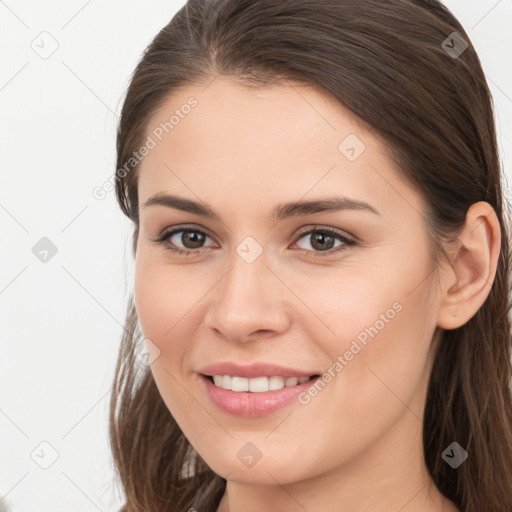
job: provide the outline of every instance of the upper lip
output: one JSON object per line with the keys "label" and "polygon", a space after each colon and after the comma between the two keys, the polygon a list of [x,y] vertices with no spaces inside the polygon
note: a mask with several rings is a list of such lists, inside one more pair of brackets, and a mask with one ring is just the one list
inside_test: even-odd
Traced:
{"label": "upper lip", "polygon": [[208,376],[219,375],[223,375],[238,376],[247,378],[279,376],[286,377],[295,377],[299,378],[318,374],[318,372],[310,372],[267,363],[258,362],[247,365],[242,365],[231,362],[220,362],[202,368],[197,372]]}

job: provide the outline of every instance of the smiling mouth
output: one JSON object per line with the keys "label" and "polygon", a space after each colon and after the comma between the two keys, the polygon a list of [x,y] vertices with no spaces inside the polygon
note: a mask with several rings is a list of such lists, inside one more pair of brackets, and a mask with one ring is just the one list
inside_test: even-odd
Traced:
{"label": "smiling mouth", "polygon": [[287,387],[294,387],[316,379],[321,375],[316,374],[311,376],[307,376],[299,378],[295,377],[283,377],[278,375],[269,377],[264,376],[253,378],[249,378],[227,375],[202,375],[207,379],[218,388],[236,392],[246,392],[259,393],[278,390]]}

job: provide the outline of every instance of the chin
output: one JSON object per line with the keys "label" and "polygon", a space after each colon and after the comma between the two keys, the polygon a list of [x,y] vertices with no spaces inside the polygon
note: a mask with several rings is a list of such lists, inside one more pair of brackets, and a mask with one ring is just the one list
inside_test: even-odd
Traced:
{"label": "chin", "polygon": [[209,454],[203,458],[213,472],[227,480],[243,483],[265,485],[288,484],[306,479],[315,476],[312,474],[307,474],[306,468],[298,466],[296,462],[284,461],[280,456],[279,452],[274,452],[266,458],[263,454],[258,460],[254,459],[253,460],[247,459],[243,462],[246,456],[244,452],[240,453],[240,458],[235,451],[234,457],[226,458],[226,451],[221,455]]}

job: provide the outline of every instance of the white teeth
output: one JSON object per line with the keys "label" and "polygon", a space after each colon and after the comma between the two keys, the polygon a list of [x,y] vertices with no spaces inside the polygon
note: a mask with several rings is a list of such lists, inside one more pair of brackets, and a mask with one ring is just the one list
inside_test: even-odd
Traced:
{"label": "white teeth", "polygon": [[226,375],[221,377],[223,379],[222,382],[221,387],[223,387],[225,389],[231,389],[231,376]]}
{"label": "white teeth", "polygon": [[269,390],[275,390],[282,389],[285,385],[285,380],[283,377],[277,376],[273,376],[268,379],[269,381]]}
{"label": "white teeth", "polygon": [[297,385],[298,381],[298,378],[296,377],[290,377],[285,380],[285,386],[292,386]]}
{"label": "white teeth", "polygon": [[303,377],[299,378],[295,377],[291,377],[285,378],[280,376],[249,378],[235,376],[223,375],[213,375],[214,385],[237,392],[263,392],[282,389],[284,387],[289,387],[304,383],[310,379],[310,377]]}
{"label": "white teeth", "polygon": [[269,379],[266,377],[258,377],[260,378],[245,379],[249,381],[248,382],[249,391],[254,392],[264,392],[269,390]]}
{"label": "white teeth", "polygon": [[231,389],[232,391],[241,392],[245,392],[249,391],[249,379],[241,377],[233,376],[231,379]]}

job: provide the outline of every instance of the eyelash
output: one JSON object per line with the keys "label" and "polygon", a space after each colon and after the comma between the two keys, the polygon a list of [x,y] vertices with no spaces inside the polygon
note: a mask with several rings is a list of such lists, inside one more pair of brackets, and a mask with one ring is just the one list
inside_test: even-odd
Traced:
{"label": "eyelash", "polygon": [[[304,249],[300,249],[307,257],[318,257],[331,256],[335,253],[346,250],[349,248],[357,245],[356,241],[341,234],[337,231],[328,227],[322,227],[313,229],[300,233],[295,240],[294,244],[307,235],[315,233],[329,234],[344,244],[342,246],[324,251],[315,251]],[[192,253],[197,254],[201,253],[204,248],[194,249],[184,249],[172,247],[169,243],[170,238],[178,233],[187,231],[201,234],[211,238],[208,234],[197,229],[180,227],[181,228],[166,232],[161,233],[152,239],[155,242],[165,244],[165,248],[170,251],[179,255],[183,255],[187,256]]]}

